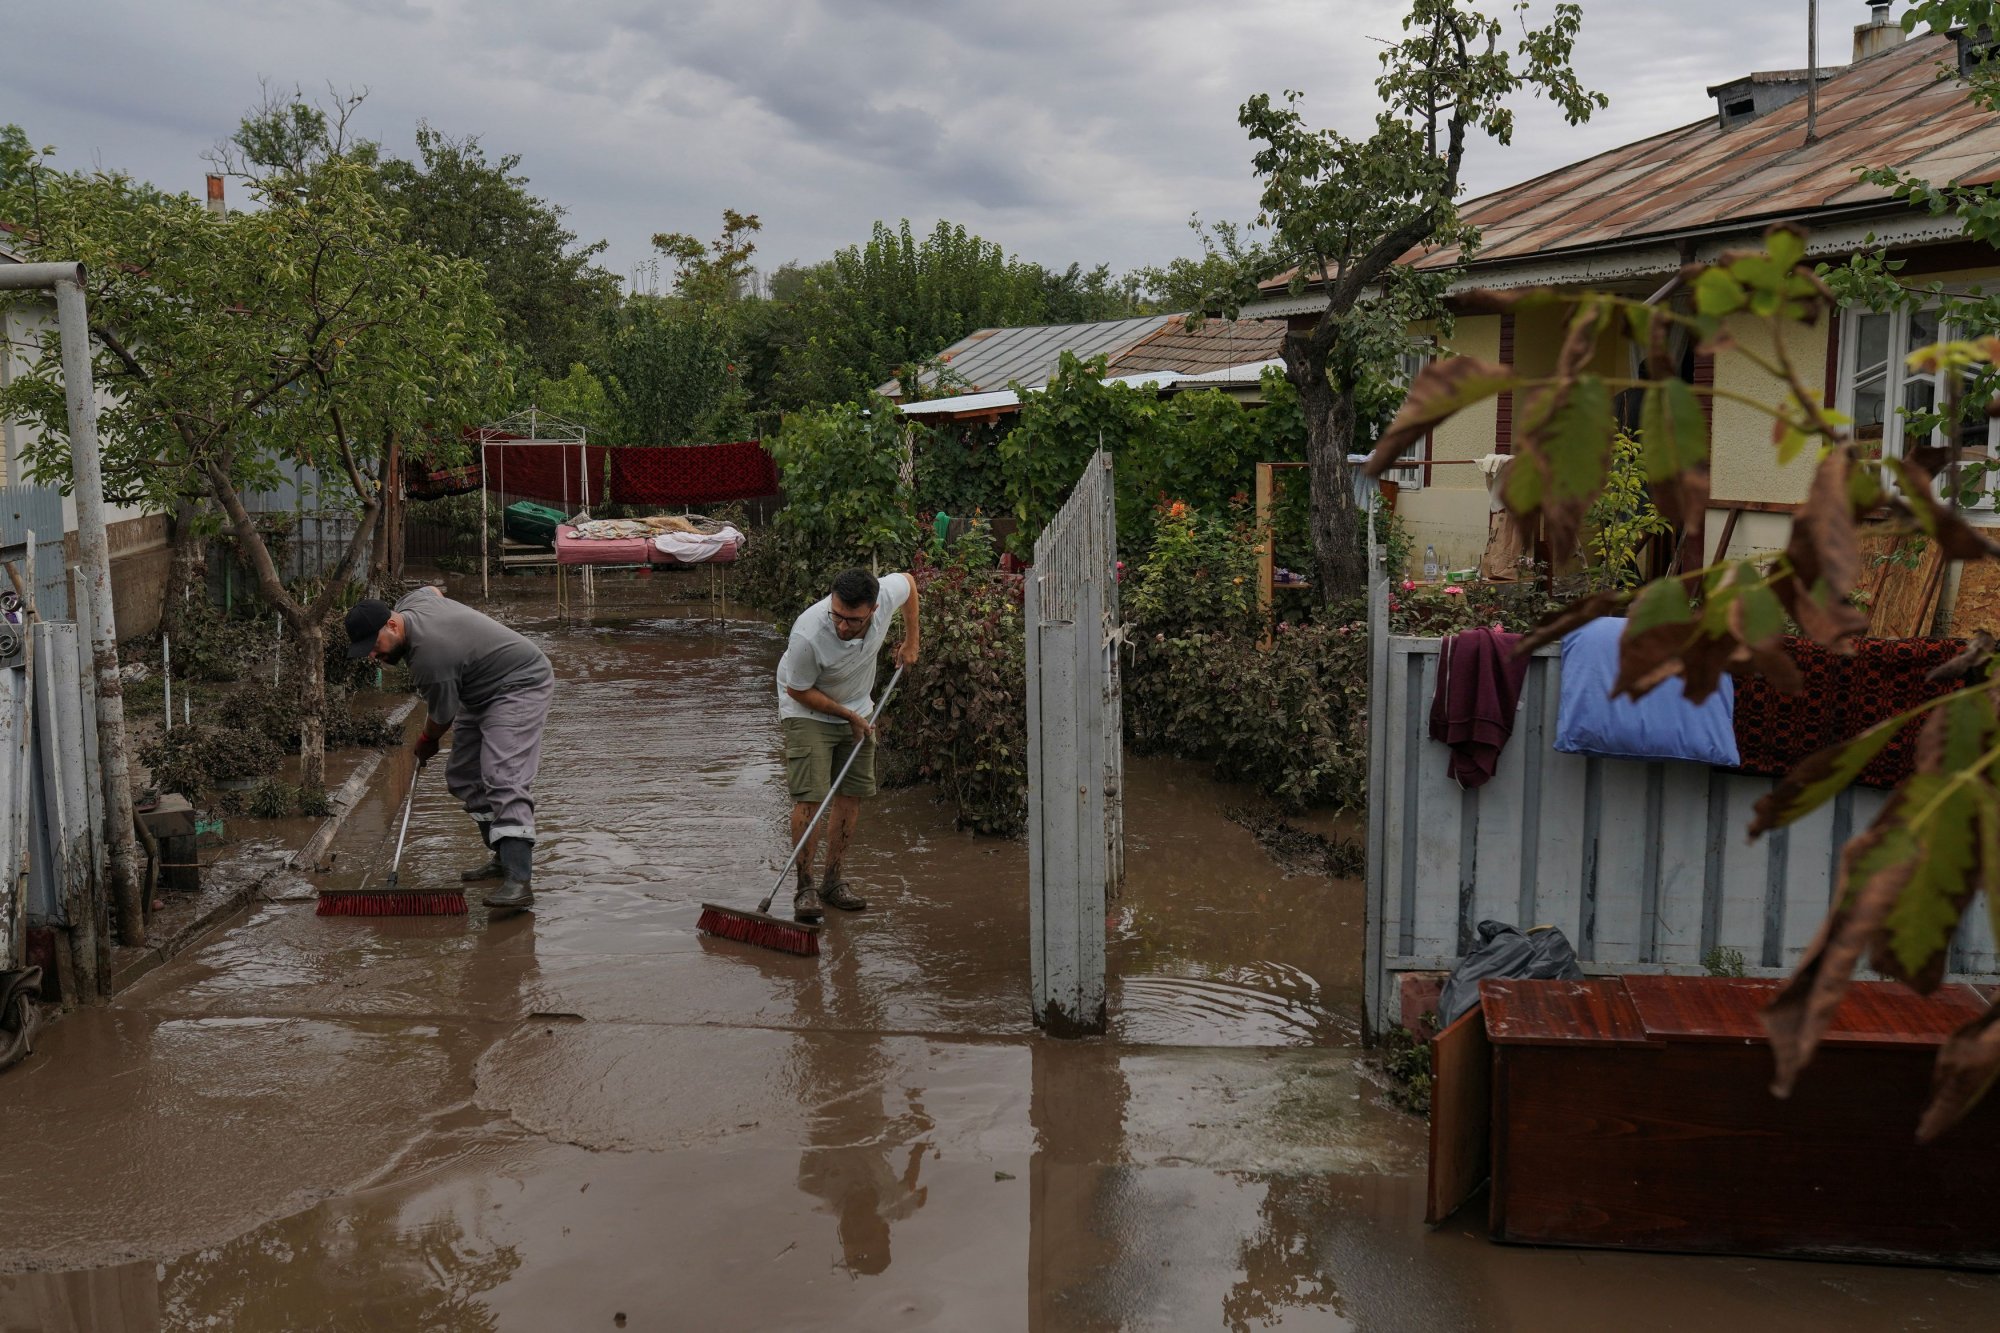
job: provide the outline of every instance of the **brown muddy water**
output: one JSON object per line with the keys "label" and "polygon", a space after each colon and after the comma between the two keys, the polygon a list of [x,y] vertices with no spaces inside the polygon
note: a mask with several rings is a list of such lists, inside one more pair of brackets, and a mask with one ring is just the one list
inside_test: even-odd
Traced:
{"label": "brown muddy water", "polygon": [[[542,768],[537,913],[490,925],[483,919],[319,920],[301,883],[105,1008],[67,1017],[0,1086],[0,1330],[1119,1329],[1989,1329],[2000,1326],[2000,1284],[1986,1277],[1912,1270],[1510,1249],[1488,1244],[1474,1218],[1431,1232],[1420,1222],[1424,1128],[1380,1098],[1355,1049],[1361,955],[1357,885],[1282,874],[1223,810],[1239,797],[1180,763],[1131,763],[1129,886],[1107,921],[1115,1033],[1104,1041],[1045,1041],[1029,1022],[1024,859],[1020,845],[960,835],[921,790],[889,793],[867,810],[852,870],[875,906],[830,922],[821,959],[795,959],[697,936],[698,902],[761,897],[787,851],[771,674],[779,638],[754,621],[702,622],[656,583],[606,581],[597,624],[561,626],[525,596],[500,607],[548,648],[561,676]],[[432,773],[417,803],[404,882],[449,884],[480,848]],[[398,767],[344,830],[328,884],[384,873]]]}

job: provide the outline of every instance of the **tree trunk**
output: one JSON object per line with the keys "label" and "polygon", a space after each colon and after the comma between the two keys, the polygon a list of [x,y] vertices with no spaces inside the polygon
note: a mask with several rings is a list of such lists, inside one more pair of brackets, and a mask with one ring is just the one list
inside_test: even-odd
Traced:
{"label": "tree trunk", "polygon": [[197,531],[202,506],[197,502],[182,497],[176,501],[172,522],[172,552],[168,576],[163,589],[158,631],[165,636],[178,636],[181,630],[183,615],[190,601],[204,542]]}
{"label": "tree trunk", "polygon": [[1295,367],[1292,379],[1299,391],[1307,429],[1307,455],[1310,477],[1310,524],[1314,547],[1316,583],[1323,606],[1365,595],[1368,575],[1363,511],[1356,505],[1348,456],[1353,441],[1356,407],[1352,389],[1342,391],[1329,381],[1322,367]]}
{"label": "tree trunk", "polygon": [[301,752],[300,785],[308,791],[323,791],[325,787],[326,629],[324,617],[310,614],[299,628],[295,642],[298,659],[298,678],[300,694],[300,738]]}

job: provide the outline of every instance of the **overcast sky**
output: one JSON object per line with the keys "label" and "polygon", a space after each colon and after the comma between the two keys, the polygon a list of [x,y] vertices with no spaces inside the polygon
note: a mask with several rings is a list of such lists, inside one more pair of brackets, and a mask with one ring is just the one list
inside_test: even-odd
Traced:
{"label": "overcast sky", "polygon": [[[874,219],[957,220],[1028,259],[1135,267],[1190,251],[1186,218],[1247,219],[1256,191],[1236,108],[1252,92],[1303,89],[1310,119],[1359,134],[1371,123],[1377,39],[1395,35],[1404,5],[1391,0],[518,0],[321,0],[305,6],[231,0],[65,0],[5,6],[0,34],[0,121],[18,122],[66,166],[103,165],[198,194],[207,150],[258,97],[259,81],[368,90],[359,131],[407,153],[417,120],[519,155],[536,192],[563,205],[582,238],[609,240],[608,266],[628,277],[659,229],[713,235],[725,206],[761,215],[760,265],[819,258],[865,237]],[[1704,87],[1745,72],[1804,64],[1806,0],[1585,0],[1578,68],[1611,107],[1574,130],[1540,104],[1524,104],[1514,146],[1473,145],[1468,180],[1475,194],[1713,112]],[[1845,61],[1862,0],[1824,0],[1823,59]]]}

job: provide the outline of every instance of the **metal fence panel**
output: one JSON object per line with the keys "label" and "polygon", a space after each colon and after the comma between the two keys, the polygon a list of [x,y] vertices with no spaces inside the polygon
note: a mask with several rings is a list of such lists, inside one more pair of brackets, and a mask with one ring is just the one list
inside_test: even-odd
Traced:
{"label": "metal fence panel", "polygon": [[[1749,975],[1785,975],[1796,965],[1832,903],[1843,843],[1879,812],[1886,793],[1853,787],[1809,817],[1752,844],[1745,835],[1755,804],[1776,782],[1690,763],[1625,761],[1558,753],[1552,748],[1560,686],[1560,651],[1545,648],[1531,660],[1516,725],[1492,783],[1462,791],[1447,773],[1447,747],[1428,739],[1426,723],[1437,676],[1440,641],[1387,634],[1385,590],[1378,587],[1370,609],[1373,650],[1366,1002],[1370,1027],[1379,1031],[1396,1021],[1400,973],[1450,968],[1469,950],[1482,919],[1561,927],[1587,972],[1699,972],[1714,949],[1740,952]],[[1968,912],[1951,952],[1954,980],[2000,981],[2000,960],[1987,913]]]}
{"label": "metal fence panel", "polygon": [[1106,901],[1122,873],[1122,745],[1117,647],[1116,531],[1111,459],[1101,451],[1094,455],[1065,505],[1038,538],[1025,598],[1028,680],[1031,962],[1036,1020],[1058,1031],[1102,1031],[1105,1022],[1104,923]]}
{"label": "metal fence panel", "polygon": [[18,870],[21,858],[21,839],[29,833],[27,806],[30,772],[22,739],[31,723],[25,672],[19,668],[0,668],[0,970],[20,967],[23,942],[19,933],[26,919],[28,903],[19,895]]}
{"label": "metal fence panel", "polygon": [[38,613],[46,620],[57,621],[72,619],[69,585],[61,550],[65,529],[61,494],[55,486],[26,484],[0,487],[0,557],[17,560],[24,551],[29,533],[33,533],[38,552],[34,570],[35,598]]}

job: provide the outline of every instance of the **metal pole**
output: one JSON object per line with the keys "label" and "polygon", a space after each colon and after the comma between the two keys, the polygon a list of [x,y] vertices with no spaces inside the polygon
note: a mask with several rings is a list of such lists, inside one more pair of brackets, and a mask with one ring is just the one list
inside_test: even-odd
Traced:
{"label": "metal pole", "polygon": [[481,548],[482,600],[490,600],[489,565],[488,547],[489,543],[488,527],[487,458],[486,443],[482,436],[480,443]]}
{"label": "metal pole", "polygon": [[1808,51],[1807,114],[1804,143],[1810,145],[1816,141],[1818,65],[1818,0],[1808,0]]}
{"label": "metal pole", "polygon": [[78,518],[78,552],[90,586],[92,660],[98,688],[100,757],[107,800],[108,840],[119,940],[128,946],[144,943],[145,926],[135,831],[123,693],[113,609],[101,463],[96,428],[97,415],[82,264],[13,265],[0,269],[0,286],[28,286],[17,270],[50,270],[47,281],[55,290],[68,414],[74,496]]}
{"label": "metal pole", "polygon": [[163,659],[162,671],[165,693],[165,717],[164,730],[170,733],[172,728],[172,706],[173,700],[171,680],[171,658],[170,637],[163,634],[161,638]]}

